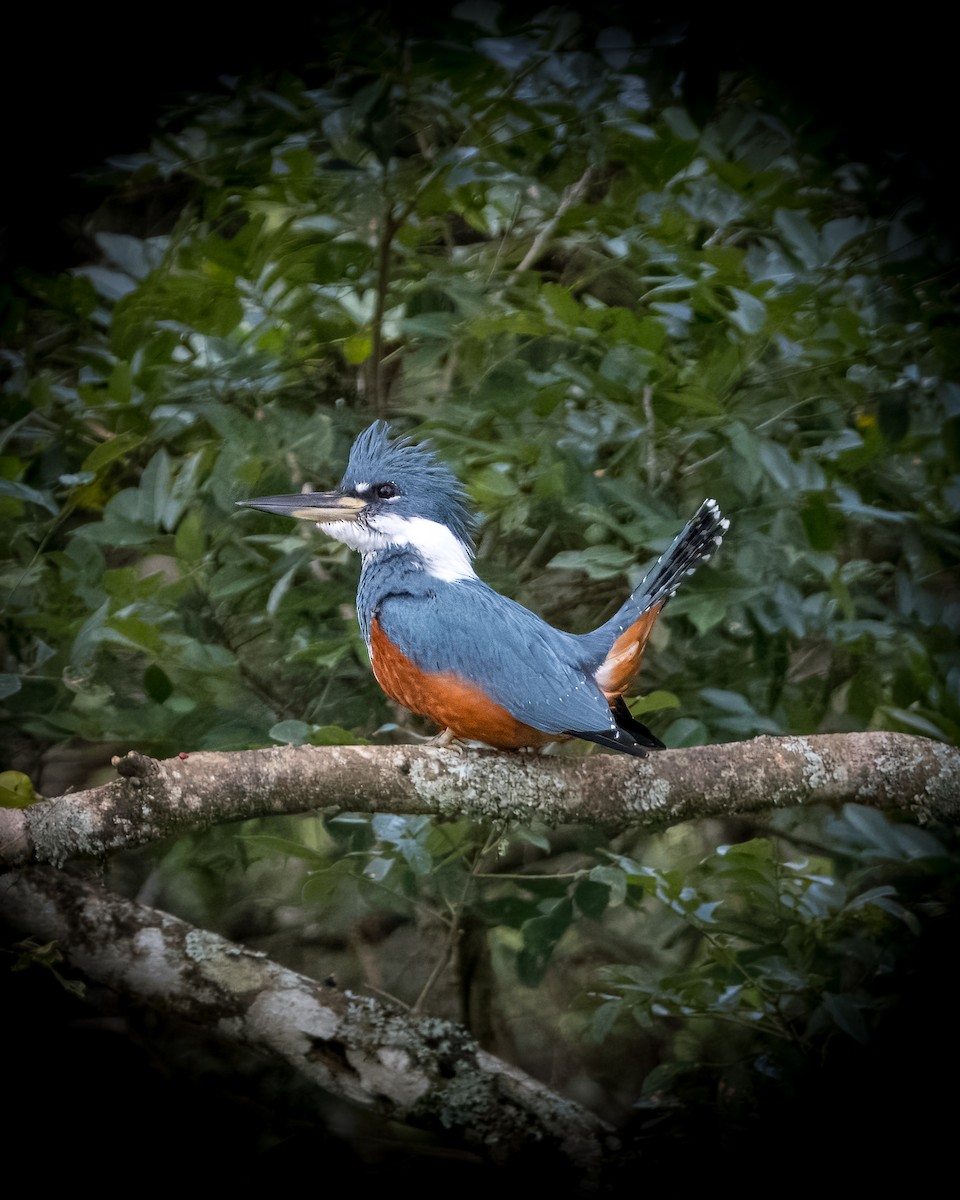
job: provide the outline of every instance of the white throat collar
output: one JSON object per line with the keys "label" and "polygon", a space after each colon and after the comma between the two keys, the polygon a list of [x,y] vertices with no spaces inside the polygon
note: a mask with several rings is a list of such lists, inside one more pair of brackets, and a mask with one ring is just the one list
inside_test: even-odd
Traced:
{"label": "white throat collar", "polygon": [[449,583],[477,577],[471,563],[471,551],[446,525],[420,517],[403,517],[393,514],[380,514],[369,519],[355,522],[342,521],[317,524],[324,533],[360,552],[364,557],[395,546],[408,546],[417,552],[426,571],[438,579]]}

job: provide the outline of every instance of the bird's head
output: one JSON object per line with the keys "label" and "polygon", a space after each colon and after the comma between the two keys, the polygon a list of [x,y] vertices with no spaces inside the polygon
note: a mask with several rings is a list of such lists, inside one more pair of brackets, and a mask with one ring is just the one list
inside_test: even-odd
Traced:
{"label": "bird's head", "polygon": [[441,463],[427,443],[413,444],[409,438],[391,438],[389,425],[379,420],[359,435],[352,448],[344,475],[334,492],[264,497],[239,503],[245,506],[317,523],[320,530],[366,555],[396,547],[407,547],[418,553],[425,568],[441,578],[452,580],[471,576],[473,518],[467,506],[465,492],[448,467]]}

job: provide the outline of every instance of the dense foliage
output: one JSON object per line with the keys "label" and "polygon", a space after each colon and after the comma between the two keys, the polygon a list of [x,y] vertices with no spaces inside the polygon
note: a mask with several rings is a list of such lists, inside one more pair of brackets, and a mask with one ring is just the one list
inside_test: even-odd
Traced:
{"label": "dense foliage", "polygon": [[[64,275],[17,274],[3,380],[4,658],[0,689],[11,736],[6,761],[49,793],[64,780],[60,747],[88,743],[159,754],[305,741],[404,740],[434,732],[389,705],[372,681],[352,607],[357,562],[312,530],[234,506],[239,498],[335,484],[353,437],[377,415],[435,443],[480,508],[479,571],[492,584],[565,628],[588,629],[607,617],[705,496],[716,496],[732,527],[717,561],[683,588],[657,630],[634,709],[672,746],[777,734],[888,728],[955,742],[960,734],[956,575],[960,401],[947,253],[920,204],[889,210],[869,165],[822,158],[749,76],[724,77],[711,114],[694,120],[675,84],[624,29],[591,30],[571,15],[501,33],[482,4],[425,38],[332,29],[323,64],[266,78],[236,78],[180,104],[140,153],[113,158],[99,176],[109,198],[87,218],[90,261]],[[147,873],[164,905],[315,972],[340,954],[338,976],[464,1017],[487,1044],[620,1120],[642,1096],[643,1111],[728,1099],[738,1121],[760,1112],[769,1080],[802,1079],[801,1064],[869,1044],[930,937],[925,922],[950,896],[953,858],[945,841],[853,808],[839,818],[777,816],[767,827],[691,828],[611,846],[599,831],[495,830],[386,816],[248,826],[122,860],[111,881],[135,893]]]}

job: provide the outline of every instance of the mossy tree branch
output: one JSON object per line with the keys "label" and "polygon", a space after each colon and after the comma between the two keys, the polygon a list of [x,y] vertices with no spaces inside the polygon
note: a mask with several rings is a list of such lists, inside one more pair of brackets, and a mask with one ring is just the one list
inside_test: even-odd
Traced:
{"label": "mossy tree branch", "polygon": [[9,873],[0,883],[5,921],[40,941],[57,941],[74,967],[123,995],[280,1059],[308,1083],[347,1102],[443,1135],[495,1164],[507,1163],[534,1146],[546,1165],[575,1170],[584,1179],[596,1174],[612,1133],[605,1123],[515,1068],[482,1050],[463,1028],[445,1020],[407,1013],[372,999],[318,983],[222,937],[105,890],[96,883],[47,867],[33,867]]}
{"label": "mossy tree branch", "polygon": [[100,787],[49,799],[22,810],[0,810],[0,865],[11,867],[40,862],[60,865],[73,857],[97,855],[237,819],[322,810],[458,816],[527,823],[535,818],[548,824],[591,823],[617,830],[634,826],[659,829],[690,819],[756,813],[805,804],[854,802],[905,813],[923,824],[934,819],[955,825],[960,819],[960,750],[927,739],[895,733],[876,732],[781,738],[761,737],[748,741],[662,752],[642,760],[624,755],[595,754],[581,759],[427,747],[291,746],[229,753],[205,752],[159,762],[134,753],[115,761],[121,778]]}

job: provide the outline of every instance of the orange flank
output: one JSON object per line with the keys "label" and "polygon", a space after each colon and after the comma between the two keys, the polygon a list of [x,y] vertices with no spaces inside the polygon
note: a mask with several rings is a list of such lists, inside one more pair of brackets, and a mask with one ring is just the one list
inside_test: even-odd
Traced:
{"label": "orange flank", "polygon": [[490,700],[479,687],[445,672],[430,674],[417,667],[390,641],[375,618],[371,621],[370,642],[371,665],[377,681],[388,696],[414,713],[428,717],[443,730],[448,729],[459,738],[479,741],[498,749],[516,749],[529,746],[540,746],[562,739],[562,735],[544,733],[516,719],[507,710]]}
{"label": "orange flank", "polygon": [[643,612],[640,618],[618,636],[595,675],[597,685],[608,700],[614,700],[628,689],[639,672],[643,651],[663,604],[661,603]]}

